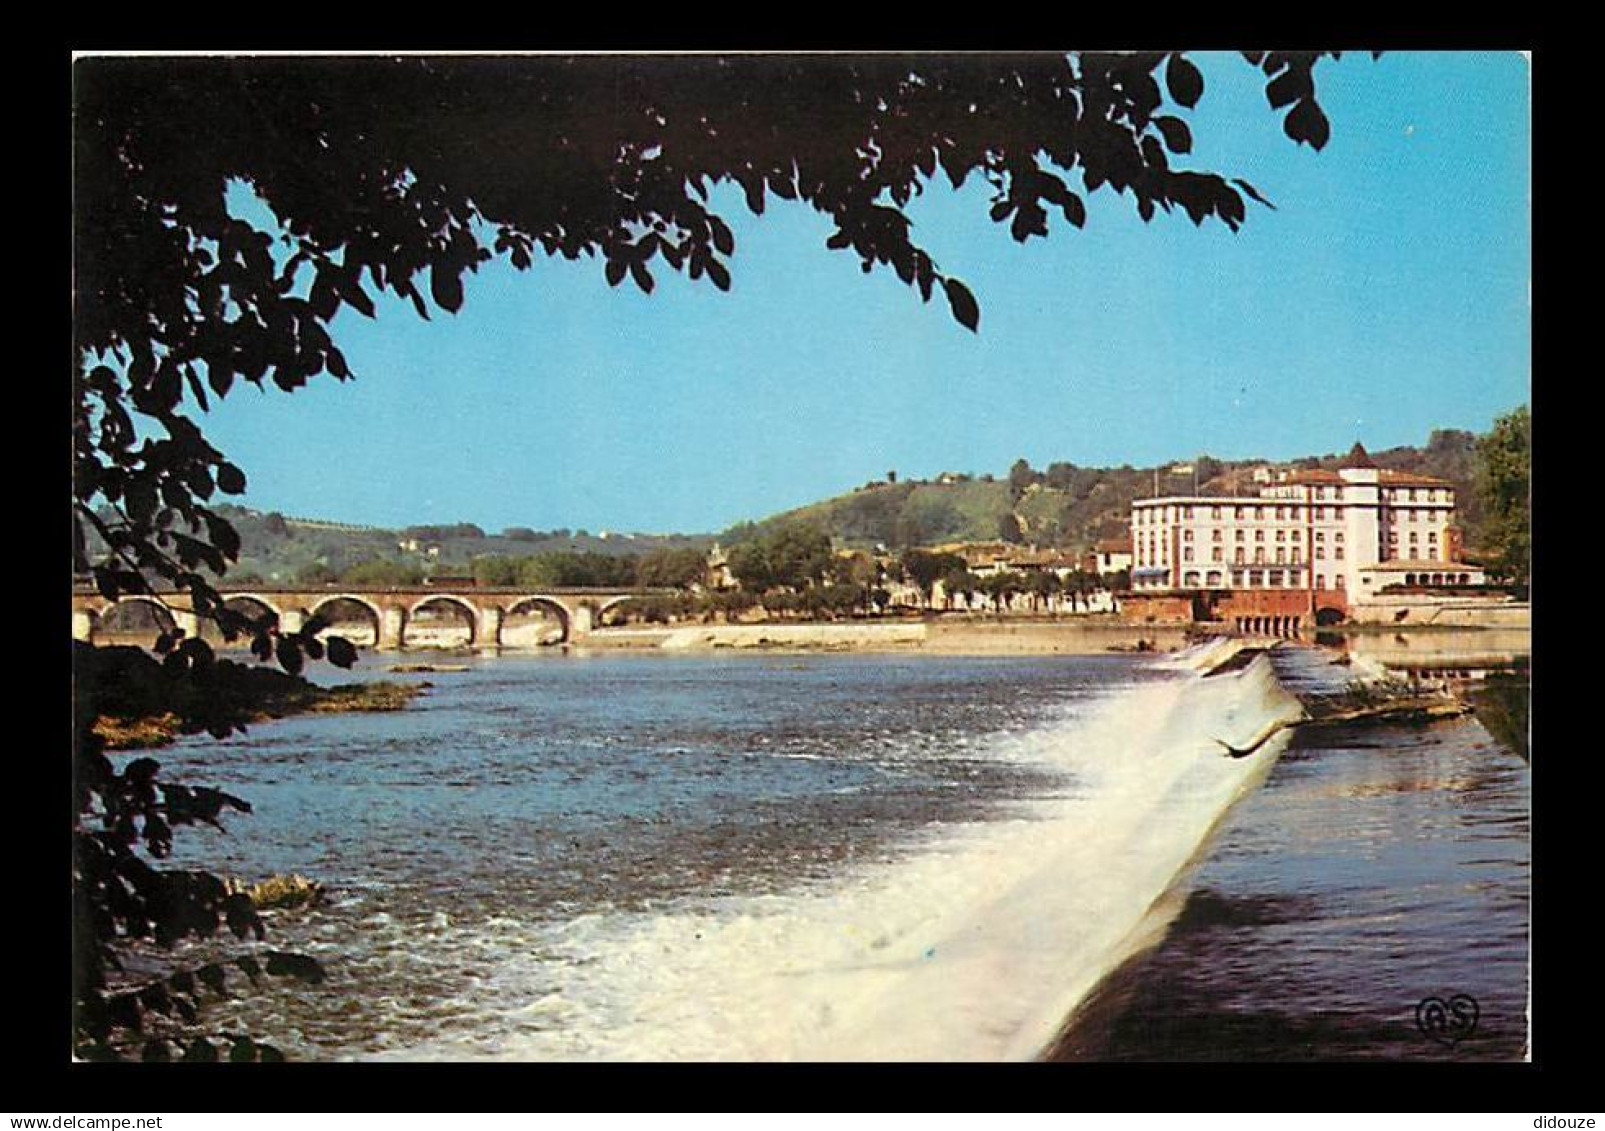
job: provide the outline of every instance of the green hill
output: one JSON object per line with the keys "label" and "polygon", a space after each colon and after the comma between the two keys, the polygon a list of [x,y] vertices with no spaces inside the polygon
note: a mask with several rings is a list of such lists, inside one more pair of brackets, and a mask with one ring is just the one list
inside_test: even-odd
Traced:
{"label": "green hill", "polygon": [[[871,482],[852,492],[725,530],[720,539],[730,545],[758,536],[781,524],[803,521],[827,531],[841,548],[894,550],[952,542],[1002,540],[1084,552],[1101,539],[1125,536],[1133,499],[1160,494],[1253,495],[1259,490],[1252,473],[1272,460],[1220,461],[1204,455],[1189,462],[1179,475],[1164,467],[1085,468],[1059,461],[1040,472],[1019,460],[1006,478],[949,474],[932,481]],[[1476,438],[1471,432],[1442,430],[1433,432],[1425,448],[1401,447],[1370,453],[1377,466],[1441,477],[1455,484],[1462,526],[1474,530],[1481,508],[1473,490]],[[1275,463],[1275,467],[1336,468],[1347,451]]]}
{"label": "green hill", "polygon": [[[1020,459],[1006,476],[948,473],[929,481],[873,481],[851,492],[728,529],[717,537],[728,547],[798,520],[815,525],[830,535],[838,548],[899,551],[914,546],[1001,540],[1082,552],[1101,539],[1126,535],[1132,500],[1155,493],[1223,495],[1258,493],[1252,473],[1269,460],[1219,461],[1206,456],[1191,461],[1179,475],[1164,467],[1086,468],[1058,461],[1039,471]],[[599,554],[616,560],[663,550],[709,549],[714,535],[656,535],[513,528],[492,535],[469,523],[385,529],[350,525],[223,505],[216,508],[241,535],[241,558],[229,572],[230,583],[288,583],[338,576],[355,567],[370,566],[374,581],[404,573],[416,577],[472,574],[476,559]],[[1473,489],[1477,436],[1467,431],[1434,431],[1425,448],[1401,447],[1370,453],[1378,466],[1442,477],[1456,485],[1461,526],[1477,531],[1482,506]],[[1300,468],[1336,468],[1347,452],[1300,458],[1277,466]]]}

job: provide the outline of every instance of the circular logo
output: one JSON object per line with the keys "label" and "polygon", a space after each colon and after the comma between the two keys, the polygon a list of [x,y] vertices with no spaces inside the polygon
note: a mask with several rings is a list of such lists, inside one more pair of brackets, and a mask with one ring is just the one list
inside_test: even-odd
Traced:
{"label": "circular logo", "polygon": [[1437,996],[1425,998],[1416,1007],[1415,1014],[1417,1027],[1424,1036],[1446,1046],[1452,1047],[1475,1031],[1480,1015],[1478,1003],[1469,994],[1456,994],[1446,1000]]}

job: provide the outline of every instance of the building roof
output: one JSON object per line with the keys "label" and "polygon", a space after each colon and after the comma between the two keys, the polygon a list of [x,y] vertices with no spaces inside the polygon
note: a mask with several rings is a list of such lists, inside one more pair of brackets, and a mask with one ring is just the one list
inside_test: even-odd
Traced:
{"label": "building roof", "polygon": [[1123,538],[1113,538],[1100,540],[1095,543],[1095,551],[1099,553],[1132,553],[1132,540],[1128,537]]}
{"label": "building roof", "polygon": [[1453,485],[1449,480],[1422,474],[1399,471],[1388,469],[1382,469],[1379,477],[1381,483],[1391,485],[1405,485],[1441,487],[1452,487]]}
{"label": "building roof", "polygon": [[1297,485],[1302,484],[1342,484],[1346,481],[1338,472],[1324,469],[1310,469],[1300,471],[1290,474],[1284,482]]}
{"label": "building roof", "polygon": [[1375,469],[1376,465],[1372,460],[1365,448],[1360,442],[1356,441],[1342,464],[1343,468]]}

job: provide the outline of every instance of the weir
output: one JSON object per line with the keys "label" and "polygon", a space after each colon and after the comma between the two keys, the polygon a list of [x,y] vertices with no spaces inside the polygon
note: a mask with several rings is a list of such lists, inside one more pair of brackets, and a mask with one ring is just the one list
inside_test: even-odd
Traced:
{"label": "weir", "polygon": [[1283,729],[1248,759],[1226,758],[1216,739],[1245,743],[1269,724],[1302,716],[1300,702],[1279,683],[1268,656],[1257,655],[1241,669],[1203,679],[1245,644],[1224,640],[1161,661],[1178,678],[1140,681],[1087,705],[1074,717],[1004,739],[1012,756],[1061,771],[1067,787],[1017,817],[958,826],[899,862],[850,870],[823,888],[735,903],[726,911],[667,912],[629,920],[598,917],[564,930],[564,944],[586,960],[566,971],[564,1001],[629,1002],[628,1013],[613,1019],[590,1018],[582,1048],[554,1034],[520,1034],[498,1053],[510,1059],[898,1060],[1030,1060],[1046,1053],[1081,1000],[1154,935],[1152,912],[1209,844],[1212,833],[1233,805],[1262,783],[1290,738]]}

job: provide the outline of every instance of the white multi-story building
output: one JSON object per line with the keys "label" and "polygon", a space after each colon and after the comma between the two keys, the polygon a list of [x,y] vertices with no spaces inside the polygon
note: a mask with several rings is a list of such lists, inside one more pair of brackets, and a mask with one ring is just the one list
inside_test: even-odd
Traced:
{"label": "white multi-story building", "polygon": [[1358,443],[1339,470],[1307,470],[1267,476],[1256,497],[1174,496],[1136,500],[1132,506],[1133,592],[1152,593],[1206,590],[1308,592],[1313,604],[1361,602],[1389,585],[1434,586],[1481,584],[1486,580],[1481,569],[1457,561],[1454,488],[1443,479],[1377,468]]}

